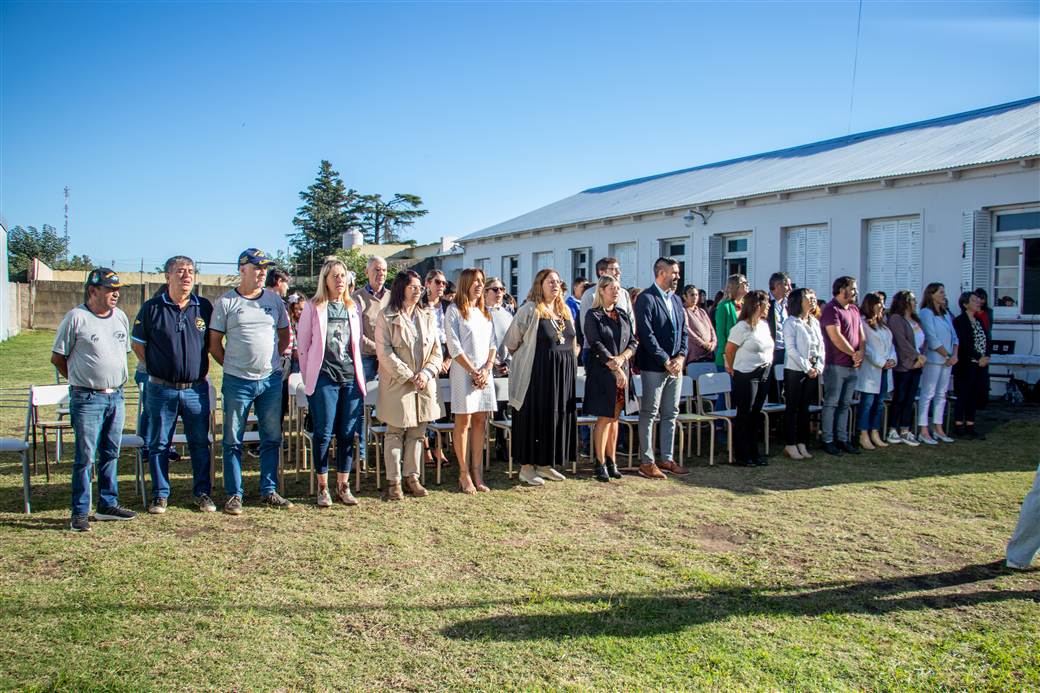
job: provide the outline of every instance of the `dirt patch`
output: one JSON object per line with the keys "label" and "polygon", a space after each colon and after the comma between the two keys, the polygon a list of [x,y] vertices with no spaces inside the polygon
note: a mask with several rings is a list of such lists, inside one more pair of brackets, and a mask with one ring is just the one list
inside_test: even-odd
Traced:
{"label": "dirt patch", "polygon": [[608,524],[615,525],[621,524],[625,517],[625,513],[619,512],[612,513],[607,513],[600,516],[601,520]]}
{"label": "dirt patch", "polygon": [[736,551],[750,540],[749,536],[737,530],[723,525],[713,524],[704,524],[693,529],[697,543],[702,550],[714,553],[722,553]]}
{"label": "dirt patch", "polygon": [[650,490],[650,489],[642,491],[640,495],[648,497],[665,497],[679,495],[686,493],[684,489],[675,487],[671,485],[669,485],[664,488],[654,489]]}

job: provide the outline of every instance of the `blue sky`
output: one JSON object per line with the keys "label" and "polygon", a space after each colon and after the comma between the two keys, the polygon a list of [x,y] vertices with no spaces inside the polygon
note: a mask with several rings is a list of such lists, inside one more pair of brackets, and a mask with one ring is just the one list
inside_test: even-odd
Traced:
{"label": "blue sky", "polygon": [[[0,1],[0,212],[9,224],[63,226],[62,189],[71,186],[71,251],[126,269],[159,264],[166,256],[184,252],[204,261],[233,261],[242,247],[285,248],[300,190],[312,182],[321,158],[330,159],[349,186],[367,192],[420,194],[430,211],[412,234],[422,242],[469,233],[593,186],[838,136],[849,132],[857,2],[778,3],[325,3],[91,2],[25,3]],[[1040,94],[1040,2],[876,2],[864,1],[851,130],[857,132],[1011,101]]]}

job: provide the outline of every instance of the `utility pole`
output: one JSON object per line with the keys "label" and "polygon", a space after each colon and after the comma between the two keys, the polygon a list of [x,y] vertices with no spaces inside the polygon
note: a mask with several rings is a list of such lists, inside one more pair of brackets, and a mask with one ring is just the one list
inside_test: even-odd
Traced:
{"label": "utility pole", "polygon": [[65,185],[64,190],[64,231],[65,253],[65,261],[68,262],[69,257],[68,253],[69,239],[69,187]]}

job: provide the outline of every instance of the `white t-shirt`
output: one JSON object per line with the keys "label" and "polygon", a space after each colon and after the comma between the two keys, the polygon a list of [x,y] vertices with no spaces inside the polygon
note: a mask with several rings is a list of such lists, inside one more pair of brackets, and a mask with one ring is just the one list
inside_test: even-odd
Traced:
{"label": "white t-shirt", "polygon": [[57,329],[52,351],[67,357],[68,379],[70,385],[98,390],[121,387],[128,379],[127,359],[126,355],[130,350],[128,318],[122,310],[114,308],[108,317],[100,317],[91,312],[85,305],[81,304],[66,314]]}
{"label": "white t-shirt", "polygon": [[739,320],[731,330],[727,341],[738,346],[733,365],[733,370],[746,373],[753,371],[762,366],[769,366],[772,362],[774,347],[774,342],[765,319],[759,320],[753,330],[747,320]]}
{"label": "white t-shirt", "polygon": [[256,299],[244,298],[235,288],[225,294],[215,303],[210,325],[211,329],[225,334],[224,372],[238,378],[250,380],[262,380],[281,368],[281,360],[278,351],[278,330],[288,327],[289,323],[285,304],[278,294],[265,288]]}

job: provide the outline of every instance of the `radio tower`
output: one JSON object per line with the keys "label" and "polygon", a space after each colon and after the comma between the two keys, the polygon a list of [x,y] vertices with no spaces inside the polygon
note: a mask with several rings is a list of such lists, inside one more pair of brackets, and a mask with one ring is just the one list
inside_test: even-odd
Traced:
{"label": "radio tower", "polygon": [[64,230],[65,252],[65,261],[68,262],[69,231],[68,227],[69,223],[69,187],[65,185],[64,190]]}

